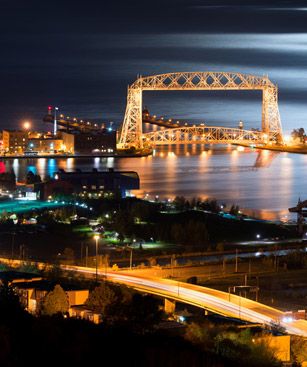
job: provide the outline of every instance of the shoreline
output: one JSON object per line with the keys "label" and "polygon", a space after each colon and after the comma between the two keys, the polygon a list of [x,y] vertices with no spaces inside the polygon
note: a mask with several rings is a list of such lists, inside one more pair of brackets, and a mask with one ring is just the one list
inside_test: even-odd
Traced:
{"label": "shoreline", "polygon": [[[307,154],[307,146],[305,147],[301,147],[277,146],[262,146],[256,145],[252,147],[254,149],[268,150],[273,151],[284,153],[304,154]],[[244,144],[235,144],[233,145],[240,146],[251,148],[251,147],[250,145]]]}
{"label": "shoreline", "polygon": [[4,156],[0,156],[0,160],[24,159],[30,160],[35,159],[46,158],[48,159],[79,158],[130,158],[145,157],[151,155],[152,153],[139,154],[135,153],[133,154],[94,154],[96,155],[88,154],[76,154],[72,155],[58,154],[42,155],[28,156],[20,155]]}
{"label": "shoreline", "polygon": [[[30,156],[20,155],[0,155],[0,160],[25,159],[33,159],[48,158],[55,159],[79,158],[83,159],[88,158],[131,158],[146,157],[152,155],[152,150],[140,152],[130,153],[123,153],[101,154],[47,154],[42,154]],[[307,154],[307,146],[303,147],[275,146],[264,146],[256,145],[251,147],[250,145],[246,144],[231,144],[234,146],[240,146],[248,148],[274,151],[282,153]]]}

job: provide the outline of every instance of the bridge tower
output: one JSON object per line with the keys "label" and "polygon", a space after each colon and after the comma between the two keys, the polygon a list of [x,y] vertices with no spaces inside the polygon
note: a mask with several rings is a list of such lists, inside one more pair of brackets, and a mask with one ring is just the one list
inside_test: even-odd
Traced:
{"label": "bridge tower", "polygon": [[262,90],[262,137],[263,141],[275,140],[280,142],[283,140],[282,135],[282,130],[278,106],[278,93],[277,86],[272,83],[267,76],[262,77],[240,73],[218,72],[187,72],[185,73],[171,73],[138,78],[133,84],[128,87],[127,102],[124,120],[121,128],[118,145],[119,148],[127,148],[133,146],[139,148],[143,148],[142,113],[142,91],[173,90]]}

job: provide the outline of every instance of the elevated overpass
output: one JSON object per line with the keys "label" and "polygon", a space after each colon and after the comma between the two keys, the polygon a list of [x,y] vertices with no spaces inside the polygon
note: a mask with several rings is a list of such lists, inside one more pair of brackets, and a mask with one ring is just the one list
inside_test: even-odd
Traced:
{"label": "elevated overpass", "polygon": [[[243,321],[255,323],[260,323],[270,327],[274,326],[283,327],[287,333],[307,337],[307,320],[293,320],[285,313],[279,310],[243,297],[209,288],[177,281],[155,277],[150,277],[138,275],[132,275],[128,272],[116,271],[112,271],[108,268],[104,268],[104,270],[98,269],[97,273],[99,277],[117,283],[123,284],[138,291],[155,295],[163,298],[167,300],[176,301],[201,308],[223,316],[241,319]],[[62,270],[85,275],[92,277],[96,273],[96,269],[92,268],[69,265],[61,265]],[[10,264],[10,266],[20,266],[24,261],[5,258],[0,258],[1,262]],[[30,263],[41,269],[48,269],[52,264],[34,261]]]}
{"label": "elevated overpass", "polygon": [[[167,299],[195,306],[224,316],[241,319],[241,320],[254,323],[260,323],[269,326],[279,326],[284,328],[287,333],[307,337],[307,320],[292,320],[283,312],[279,310],[251,300],[246,298],[224,292],[209,288],[161,278],[130,275],[131,274],[119,271],[116,272],[105,269],[104,271],[99,270],[97,274],[101,277],[106,277],[108,280],[128,286],[141,292],[152,294]],[[96,271],[90,268],[71,266],[61,266],[65,270],[87,274],[92,274]]]}

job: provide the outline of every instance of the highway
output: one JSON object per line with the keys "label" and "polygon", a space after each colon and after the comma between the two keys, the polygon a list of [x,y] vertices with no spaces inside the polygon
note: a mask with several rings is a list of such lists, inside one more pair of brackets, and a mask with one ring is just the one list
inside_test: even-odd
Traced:
{"label": "highway", "polygon": [[[204,287],[162,278],[131,275],[127,272],[99,270],[97,275],[105,277],[111,281],[127,285],[139,291],[182,302],[183,303],[193,305],[224,316],[231,317],[254,323],[260,323],[270,326],[274,325],[279,326],[285,329],[287,333],[307,337],[307,320],[294,320],[283,312],[279,310],[251,300],[246,298],[209,288]],[[94,274],[95,270],[91,268],[72,266],[63,266],[64,270],[87,274]]]}

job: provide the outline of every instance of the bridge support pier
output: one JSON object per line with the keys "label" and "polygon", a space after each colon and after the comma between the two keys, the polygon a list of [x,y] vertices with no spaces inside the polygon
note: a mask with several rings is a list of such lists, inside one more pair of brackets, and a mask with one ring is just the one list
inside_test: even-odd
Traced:
{"label": "bridge support pier", "polygon": [[176,302],[175,300],[171,300],[166,298],[164,300],[164,309],[165,313],[170,314],[174,314],[176,306]]}

